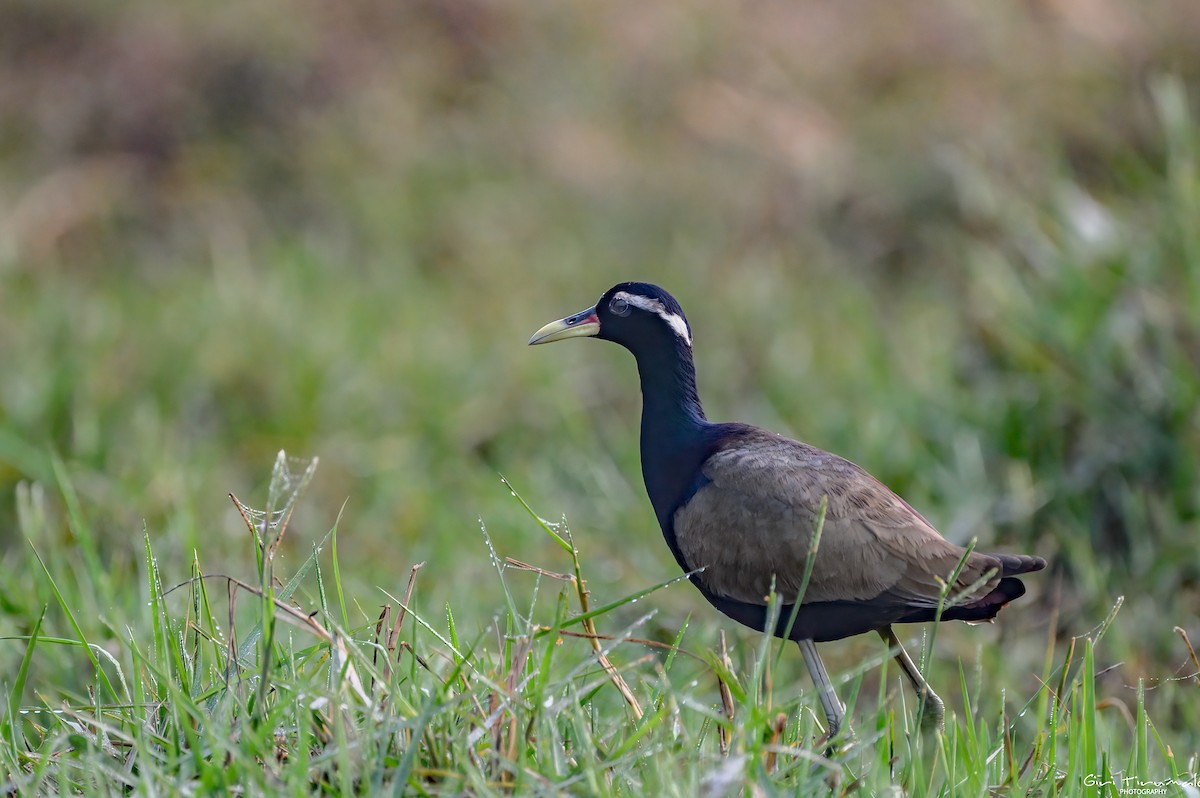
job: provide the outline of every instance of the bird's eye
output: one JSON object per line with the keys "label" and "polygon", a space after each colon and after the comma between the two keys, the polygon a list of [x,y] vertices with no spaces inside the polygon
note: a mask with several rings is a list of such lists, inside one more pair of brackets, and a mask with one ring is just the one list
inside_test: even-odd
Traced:
{"label": "bird's eye", "polygon": [[615,298],[610,303],[609,310],[614,314],[618,316],[627,316],[630,311],[630,306],[628,302],[621,298]]}

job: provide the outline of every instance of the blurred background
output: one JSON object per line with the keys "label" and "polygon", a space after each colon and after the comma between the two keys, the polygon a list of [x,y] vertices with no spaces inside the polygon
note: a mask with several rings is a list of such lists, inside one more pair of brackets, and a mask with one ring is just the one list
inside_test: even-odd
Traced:
{"label": "blurred background", "polygon": [[[418,601],[434,611],[451,600],[460,627],[486,628],[501,596],[479,527],[485,523],[501,554],[562,571],[563,555],[508,494],[500,473],[545,517],[569,519],[597,600],[617,597],[677,573],[643,493],[637,455],[638,391],[633,360],[619,348],[586,341],[530,350],[524,342],[541,324],[587,306],[619,279],[656,281],[678,296],[694,327],[701,392],[711,419],[752,421],[850,457],[902,493],[953,540],[1044,555],[1053,563],[996,630],[945,629],[938,646],[970,653],[1001,640],[1013,661],[1039,668],[1048,637],[1087,633],[1123,594],[1104,686],[1128,700],[1128,685],[1192,672],[1176,624],[1200,638],[1200,252],[1198,146],[1200,3],[1061,0],[1018,2],[509,3],[487,0],[334,3],[11,0],[0,7],[0,629],[26,632],[46,599],[26,538],[61,572],[108,575],[81,588],[115,618],[138,602],[145,534],[167,579],[186,579],[195,549],[209,572],[253,573],[253,549],[226,495],[260,506],[276,450],[322,460],[290,531],[284,555],[297,563],[338,519],[341,573],[365,623],[423,560]],[[668,640],[689,612],[701,646],[724,624],[682,585],[655,599]],[[1013,689],[1038,689],[1026,668]]]}

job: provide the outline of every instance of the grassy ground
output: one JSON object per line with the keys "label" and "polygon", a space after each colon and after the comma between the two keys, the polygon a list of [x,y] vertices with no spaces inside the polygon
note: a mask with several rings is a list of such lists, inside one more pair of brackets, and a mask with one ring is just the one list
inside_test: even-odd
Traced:
{"label": "grassy ground", "polygon": [[[1185,641],[1200,639],[1200,181],[1195,8],[1159,3],[1138,16],[1103,2],[964,10],[952,2],[912,5],[765,6],[754,16],[721,6],[416,4],[282,9],[272,4],[85,7],[20,1],[0,9],[0,668],[4,788],[20,792],[333,792],[717,794],[870,793],[1119,795],[1118,777],[1180,781],[1165,794],[1196,794],[1200,666]],[[917,734],[914,705],[877,640],[862,638],[822,647],[853,708],[854,743],[824,760],[819,713],[797,652],[731,626],[701,603],[677,575],[639,483],[636,376],[627,353],[588,341],[528,350],[528,333],[630,277],[659,282],[679,297],[695,328],[700,387],[711,417],[755,422],[852,457],[902,493],[953,540],[1044,555],[1053,563],[995,626],[904,630],[951,709],[944,735]],[[311,481],[285,479],[270,467],[279,449],[321,461]],[[286,529],[244,522],[228,493],[265,512],[295,506]]]}

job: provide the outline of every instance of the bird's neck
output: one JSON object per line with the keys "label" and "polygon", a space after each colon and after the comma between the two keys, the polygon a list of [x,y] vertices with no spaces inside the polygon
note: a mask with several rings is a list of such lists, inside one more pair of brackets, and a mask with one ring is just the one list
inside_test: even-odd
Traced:
{"label": "bird's neck", "polygon": [[642,434],[669,438],[688,437],[704,427],[707,423],[697,391],[695,366],[691,350],[681,342],[669,350],[657,349],[651,352],[636,353],[643,399]]}
{"label": "bird's neck", "polygon": [[687,496],[703,458],[708,441],[707,429],[712,426],[706,420],[697,391],[695,369],[690,349],[681,344],[672,351],[639,354],[637,358],[643,398],[643,408],[641,428],[641,454],[643,473],[648,493],[661,523],[672,513]]}

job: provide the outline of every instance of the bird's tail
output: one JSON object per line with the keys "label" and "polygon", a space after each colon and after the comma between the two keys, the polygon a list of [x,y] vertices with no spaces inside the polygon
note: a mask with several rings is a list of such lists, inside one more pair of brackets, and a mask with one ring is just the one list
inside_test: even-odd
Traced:
{"label": "bird's tail", "polygon": [[[1009,603],[1021,597],[1026,591],[1024,584],[1015,575],[1037,571],[1045,568],[1046,562],[1042,557],[1023,555],[989,554],[990,558],[999,561],[1001,568],[1001,578],[994,588],[985,595],[973,601],[948,608],[940,615],[940,620],[960,620],[970,622],[980,622],[991,621]],[[901,618],[899,622],[919,622],[933,620],[935,612],[925,608]]]}
{"label": "bird's tail", "polygon": [[1005,576],[988,594],[972,602],[952,607],[943,613],[942,620],[961,620],[969,622],[982,622],[991,620],[1010,602],[1024,595],[1026,589],[1021,580]]}
{"label": "bird's tail", "polygon": [[1001,565],[1001,577],[1007,577],[1041,570],[1046,566],[1046,562],[1042,557],[1027,555],[992,554],[991,556],[1000,561]]}

